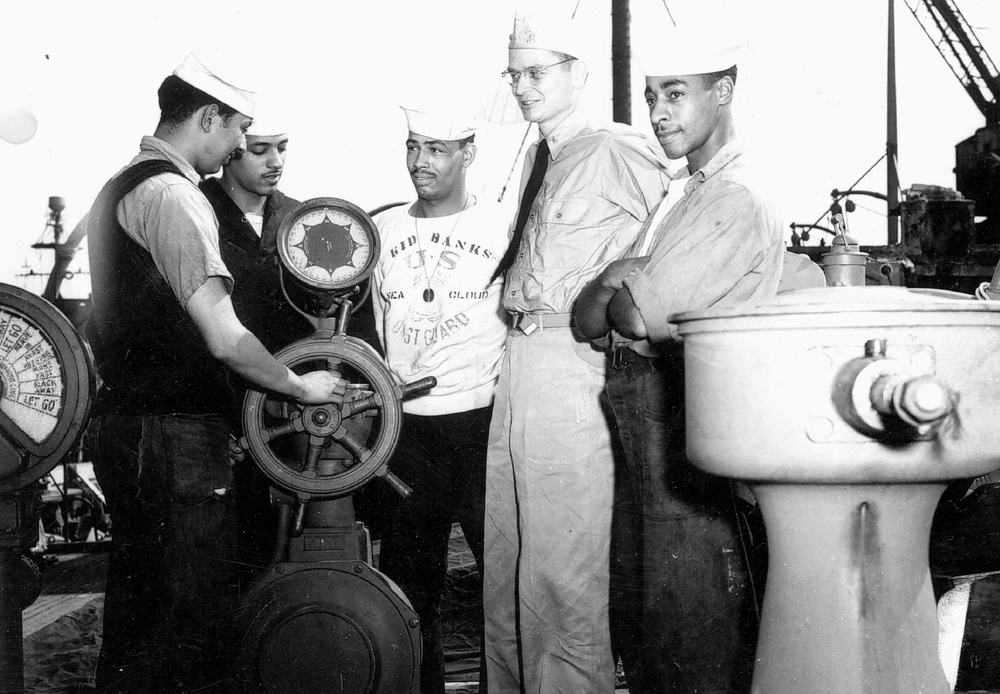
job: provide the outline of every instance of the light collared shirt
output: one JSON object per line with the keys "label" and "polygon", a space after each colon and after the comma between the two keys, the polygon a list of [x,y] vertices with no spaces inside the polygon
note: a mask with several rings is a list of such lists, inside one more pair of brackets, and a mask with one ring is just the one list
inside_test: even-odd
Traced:
{"label": "light collared shirt", "polygon": [[168,173],[148,178],[122,199],[117,208],[118,221],[129,236],[149,252],[157,268],[183,307],[209,277],[220,276],[231,290],[233,280],[221,257],[219,246],[219,225],[212,206],[198,187],[200,176],[182,154],[170,144],[154,136],[144,136],[140,144],[140,151],[125,168],[153,159],[167,160],[177,166],[183,177]]}
{"label": "light collared shirt", "polygon": [[[669,180],[666,159],[658,143],[631,127],[615,123],[593,123],[574,111],[546,137],[550,151],[550,161],[541,187],[532,205],[518,254],[507,275],[503,304],[509,312],[538,313],[569,313],[578,294],[609,262],[624,257],[632,246],[643,222],[664,196]],[[521,186],[522,195],[532,168],[537,150],[537,142],[526,157]]]}
{"label": "light collared shirt", "polygon": [[[782,216],[761,183],[761,176],[748,161],[741,141],[733,140],[722,147],[704,167],[694,172],[685,186],[684,196],[670,210],[657,228],[649,250],[650,259],[645,268],[633,271],[625,279],[652,343],[677,339],[677,326],[668,319],[675,313],[763,300],[775,295],[781,275],[784,252]],[[641,247],[645,238],[637,239],[636,248]]]}

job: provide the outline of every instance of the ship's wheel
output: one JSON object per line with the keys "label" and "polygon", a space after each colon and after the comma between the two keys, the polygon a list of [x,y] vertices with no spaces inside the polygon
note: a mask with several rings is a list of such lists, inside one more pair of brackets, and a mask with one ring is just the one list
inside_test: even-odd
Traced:
{"label": "ship's wheel", "polygon": [[399,489],[402,484],[388,471],[387,462],[396,446],[402,422],[400,399],[411,392],[432,386],[424,382],[400,387],[375,351],[363,341],[341,334],[327,336],[317,335],[293,344],[275,354],[277,360],[298,373],[326,368],[349,382],[343,403],[302,406],[275,399],[260,391],[251,391],[244,402],[243,419],[245,435],[242,443],[272,484],[303,499],[338,497],[355,491],[378,475]]}

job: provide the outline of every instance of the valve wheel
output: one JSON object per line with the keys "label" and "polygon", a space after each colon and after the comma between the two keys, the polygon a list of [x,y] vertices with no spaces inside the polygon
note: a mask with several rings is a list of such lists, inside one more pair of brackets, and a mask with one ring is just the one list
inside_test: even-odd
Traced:
{"label": "valve wheel", "polygon": [[279,399],[259,391],[248,391],[243,406],[244,449],[248,450],[271,483],[302,498],[321,498],[342,496],[359,489],[374,477],[388,475],[387,463],[396,446],[402,423],[401,390],[377,353],[365,342],[346,335],[336,334],[331,336],[314,336],[295,343],[274,354],[277,360],[297,373],[326,369],[347,381],[347,393],[342,404],[302,405]]}

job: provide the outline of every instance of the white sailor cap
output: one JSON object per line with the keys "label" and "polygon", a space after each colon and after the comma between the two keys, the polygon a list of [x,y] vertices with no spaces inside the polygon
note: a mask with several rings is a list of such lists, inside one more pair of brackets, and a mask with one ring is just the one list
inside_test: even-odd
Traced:
{"label": "white sailor cap", "polygon": [[412,133],[437,140],[446,141],[456,141],[465,139],[475,134],[482,124],[482,120],[478,114],[472,114],[457,106],[438,110],[432,113],[427,110],[421,110],[400,106],[406,115],[408,130]]}
{"label": "white sailor cap", "polygon": [[563,15],[557,14],[551,9],[526,9],[515,12],[513,31],[510,35],[508,50],[525,49],[539,49],[562,53],[580,59],[584,58],[587,44],[580,23],[572,19],[568,12]]}
{"label": "white sailor cap", "polygon": [[194,87],[219,100],[224,104],[247,116],[254,116],[256,94],[246,90],[239,89],[223,80],[211,72],[194,54],[190,53],[178,67],[173,71],[173,75]]}
{"label": "white sailor cap", "polygon": [[633,54],[642,72],[646,76],[689,75],[709,74],[726,70],[740,63],[745,57],[747,37],[734,28],[722,26],[720,22],[705,22],[691,25],[675,27],[658,23],[646,23],[633,36]]}
{"label": "white sailor cap", "polygon": [[266,137],[273,137],[287,134],[289,130],[285,111],[277,100],[270,96],[261,96],[256,101],[252,124],[247,131],[247,136]]}

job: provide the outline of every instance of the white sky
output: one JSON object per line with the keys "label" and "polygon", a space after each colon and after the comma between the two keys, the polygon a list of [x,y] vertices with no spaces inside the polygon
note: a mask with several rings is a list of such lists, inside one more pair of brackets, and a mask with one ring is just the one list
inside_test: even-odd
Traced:
{"label": "white sky", "polygon": [[[234,84],[282,95],[287,106],[291,141],[282,190],[300,200],[321,196],[343,197],[365,208],[414,197],[404,166],[405,122],[398,105],[413,99],[453,99],[491,93],[499,86],[516,0],[473,2],[457,0],[269,1],[253,0],[225,3],[184,0],[167,2],[38,0],[4,4],[0,17],[0,104],[29,106],[37,116],[40,128],[32,141],[16,146],[0,141],[0,198],[6,238],[0,258],[0,281],[42,290],[19,276],[26,262],[47,271],[52,259],[29,248],[44,232],[49,195],[65,197],[64,227],[67,234],[86,211],[103,183],[136,153],[140,137],[153,131],[158,115],[155,92],[161,80],[191,51]],[[789,222],[814,223],[828,205],[832,188],[846,189],[885,152],[886,2],[879,0],[752,0],[740,3],[752,49],[739,74],[736,105],[737,128],[759,154],[767,174],[773,177]],[[917,182],[954,187],[954,145],[984,125],[983,118],[901,0],[896,0],[900,180],[903,189]],[[525,128],[521,125],[489,130],[480,139],[473,183],[483,195],[495,195],[510,171]],[[958,5],[995,61],[1000,61],[1000,4],[995,0],[958,0]],[[885,203],[859,196],[858,211],[849,216],[850,232],[864,243],[885,243]],[[609,0],[580,0],[579,17],[593,27],[595,53],[609,55]],[[596,112],[610,116],[610,65],[593,59],[588,90]],[[633,68],[633,124],[648,131],[640,77]],[[662,16],[663,0],[632,0],[633,17]],[[857,187],[885,193],[885,166],[882,162]],[[508,198],[516,197],[517,168]],[[74,296],[73,284],[64,284],[64,295]],[[558,0],[569,12],[576,0]],[[685,2],[667,0],[674,11]]]}

